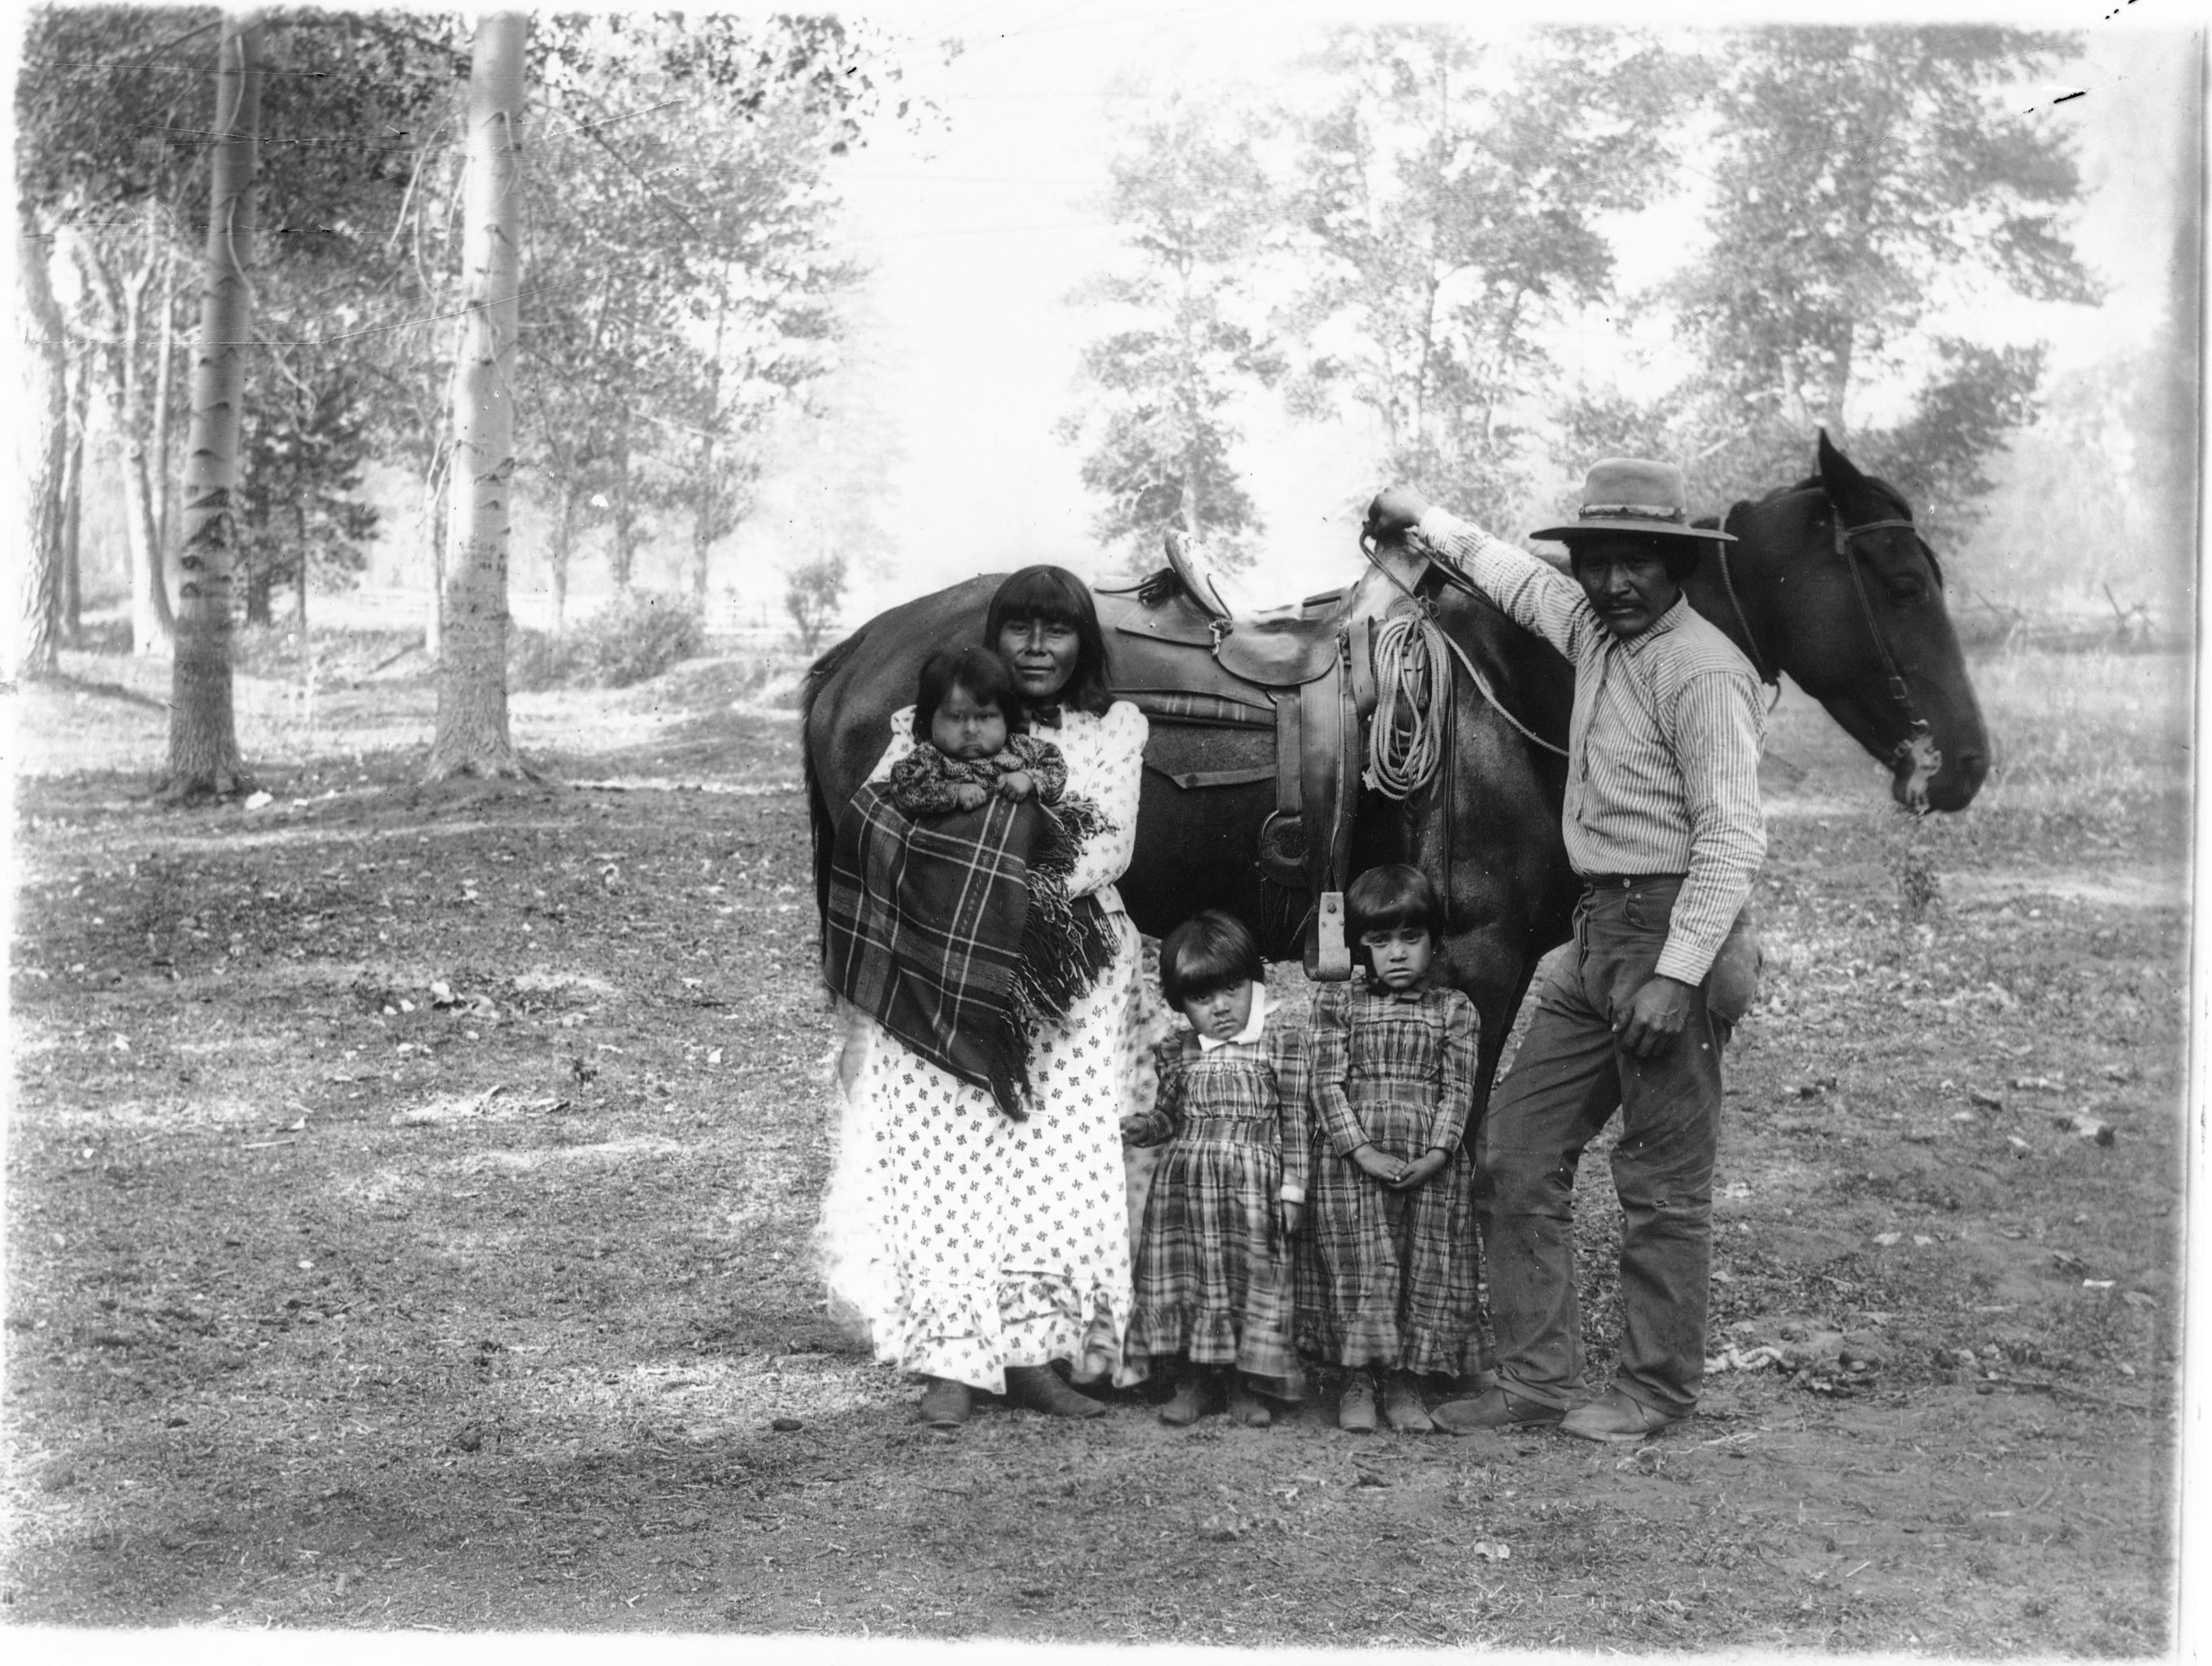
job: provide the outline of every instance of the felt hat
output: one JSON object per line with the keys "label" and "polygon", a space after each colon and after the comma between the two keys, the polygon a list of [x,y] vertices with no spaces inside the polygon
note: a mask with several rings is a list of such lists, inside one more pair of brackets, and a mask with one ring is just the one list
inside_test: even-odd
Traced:
{"label": "felt hat", "polygon": [[1634,534],[1733,542],[1733,536],[1713,528],[1692,528],[1689,524],[1685,471],[1670,463],[1618,457],[1593,464],[1586,477],[1577,519],[1571,523],[1537,530],[1529,535],[1537,539],[1564,541],[1607,534]]}

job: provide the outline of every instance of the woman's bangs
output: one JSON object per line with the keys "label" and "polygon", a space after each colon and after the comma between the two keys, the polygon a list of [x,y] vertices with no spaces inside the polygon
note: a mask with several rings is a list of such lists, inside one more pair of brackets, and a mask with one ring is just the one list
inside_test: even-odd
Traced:
{"label": "woman's bangs", "polygon": [[1057,569],[1039,566],[1016,573],[1002,585],[994,599],[992,612],[1000,627],[1010,622],[1035,620],[1072,629],[1079,629],[1085,623],[1080,597],[1071,593],[1070,580]]}

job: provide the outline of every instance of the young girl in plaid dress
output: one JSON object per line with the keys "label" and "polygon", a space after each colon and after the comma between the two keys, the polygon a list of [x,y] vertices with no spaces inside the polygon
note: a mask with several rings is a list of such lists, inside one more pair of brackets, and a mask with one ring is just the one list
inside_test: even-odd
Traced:
{"label": "young girl in plaid dress", "polygon": [[1350,1372],[1338,1411],[1340,1427],[1362,1433],[1376,1428],[1377,1371],[1383,1373],[1382,1414],[1401,1432],[1431,1430],[1418,1379],[1421,1374],[1460,1374],[1476,1326],[1478,1275],[1470,1155],[1462,1141],[1477,1083],[1479,1018],[1466,995],[1430,980],[1439,908],[1432,885],[1417,868],[1395,864],[1364,872],[1346,891],[1346,918],[1367,981],[1322,985],[1314,1002],[1310,1097],[1316,1128],[1309,1237],[1300,1267],[1299,1340],[1304,1351]]}
{"label": "young girl in plaid dress", "polygon": [[1224,1402],[1237,1422],[1264,1428],[1272,1418],[1259,1393],[1295,1402],[1304,1392],[1291,1335],[1295,1278],[1289,1240],[1298,1230],[1307,1166],[1305,1028],[1302,1012],[1270,1006],[1259,952],[1243,924],[1219,910],[1206,910],[1170,932],[1160,950],[1162,992],[1192,1026],[1158,1046],[1158,1092],[1152,1110],[1124,1119],[1124,1139],[1138,1146],[1170,1142],[1152,1180],[1135,1262],[1133,1304],[1121,1382],[1142,1381],[1156,1365],[1175,1374],[1176,1389],[1159,1414],[1170,1425],[1188,1425]]}

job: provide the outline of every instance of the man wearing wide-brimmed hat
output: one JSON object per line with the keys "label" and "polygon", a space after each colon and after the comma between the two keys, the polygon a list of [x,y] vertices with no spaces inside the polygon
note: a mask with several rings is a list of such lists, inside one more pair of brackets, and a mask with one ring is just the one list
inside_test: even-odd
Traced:
{"label": "man wearing wide-brimmed hat", "polygon": [[[1543,985],[1533,1024],[1477,1134],[1498,1386],[1437,1408],[1436,1421],[1455,1432],[1544,1423],[1598,1441],[1642,1439],[1694,1410],[1705,1369],[1711,1200],[1727,1021],[1708,1006],[1712,965],[1746,902],[1765,844],[1756,781],[1763,727],[1757,674],[1737,648],[1682,598],[1702,541],[1727,535],[1689,527],[1683,472],[1667,463],[1611,459],[1589,470],[1577,519],[1533,534],[1567,544],[1572,578],[1428,504],[1416,489],[1394,486],[1373,501],[1367,530],[1380,540],[1410,537],[1452,562],[1519,623],[1553,643],[1576,668],[1563,824],[1567,855],[1583,884],[1571,946]],[[1624,1214],[1619,1276],[1626,1320],[1614,1388],[1585,1404],[1571,1200],[1579,1155],[1618,1107],[1624,1119],[1612,1166]]]}

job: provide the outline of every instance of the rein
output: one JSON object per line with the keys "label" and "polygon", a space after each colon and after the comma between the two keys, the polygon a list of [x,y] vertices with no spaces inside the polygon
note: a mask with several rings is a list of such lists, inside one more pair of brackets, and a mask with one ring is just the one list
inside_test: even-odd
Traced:
{"label": "rein", "polygon": [[1876,619],[1866,585],[1850,544],[1851,538],[1880,530],[1911,529],[1924,551],[1926,546],[1911,520],[1887,519],[1846,527],[1838,509],[1835,509],[1833,523],[1835,551],[1850,574],[1860,611],[1886,673],[1889,693],[1907,721],[1908,736],[1893,750],[1893,755],[1909,752],[1928,740],[1932,729],[1913,700],[1908,685]]}
{"label": "rein", "polygon": [[[1429,635],[1440,640],[1464,669],[1480,696],[1515,730],[1534,745],[1563,758],[1568,756],[1566,749],[1534,733],[1504,706],[1480,670],[1455,640],[1435,623],[1433,604],[1422,599],[1377,556],[1373,542],[1363,534],[1359,541],[1364,556],[1418,609],[1425,628],[1419,638],[1426,646]],[[1429,567],[1443,580],[1478,597],[1481,593],[1473,581],[1433,554],[1425,556]]]}
{"label": "rein", "polygon": [[[1864,534],[1887,530],[1911,530],[1942,583],[1942,566],[1911,520],[1894,517],[1846,526],[1839,510],[1831,500],[1834,551],[1851,576],[1854,595],[1885,675],[1887,691],[1905,720],[1908,734],[1892,749],[1892,757],[1932,746],[1931,727],[1913,699],[1907,683],[1876,618],[1868,588],[1851,546],[1851,540]],[[1762,682],[1779,694],[1779,667],[1769,666],[1733,580],[1728,541],[1716,541],[1723,587],[1754,667]],[[1735,505],[1720,518],[1717,530],[1725,533]]]}
{"label": "rein", "polygon": [[[1778,702],[1779,696],[1779,670],[1769,667],[1734,583],[1729,553],[1729,541],[1725,538],[1716,541],[1718,562],[1725,592],[1741,631],[1753,666],[1762,683],[1774,690]],[[1728,521],[1737,506],[1734,505],[1720,517],[1717,530],[1724,534],[1728,532]]]}

